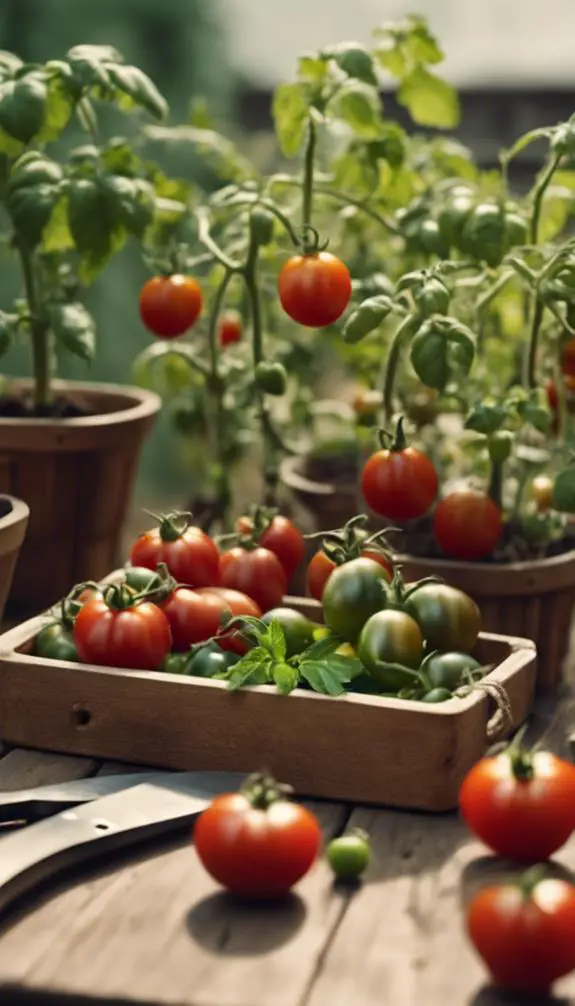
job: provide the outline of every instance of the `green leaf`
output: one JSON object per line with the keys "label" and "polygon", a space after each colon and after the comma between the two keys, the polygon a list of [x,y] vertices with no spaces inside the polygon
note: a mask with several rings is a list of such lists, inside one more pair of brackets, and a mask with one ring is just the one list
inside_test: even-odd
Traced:
{"label": "green leaf", "polygon": [[75,78],[82,91],[86,88],[98,89],[98,94],[110,89],[111,83],[105,64],[110,63],[120,63],[122,58],[119,52],[111,46],[87,45],[80,45],[71,49],[66,56]]}
{"label": "green leaf", "polygon": [[494,402],[485,401],[475,406],[466,419],[465,424],[465,428],[485,435],[490,435],[500,429],[506,420],[507,414],[505,407]]}
{"label": "green leaf", "polygon": [[273,662],[268,651],[261,647],[256,647],[241,658],[228,672],[228,690],[236,690],[244,686],[264,684],[270,681]]}
{"label": "green leaf", "polygon": [[378,80],[375,70],[373,58],[363,45],[356,42],[343,42],[338,45],[322,51],[322,55],[332,60],[350,77],[372,86],[378,86]]}
{"label": "green leaf", "polygon": [[47,88],[47,97],[43,125],[36,137],[37,144],[44,144],[56,140],[61,134],[70,120],[75,104],[74,98],[70,91],[68,83],[60,77],[54,76],[48,79]]}
{"label": "green leaf", "polygon": [[331,117],[339,118],[344,122],[359,136],[369,139],[378,137],[381,132],[381,100],[376,89],[358,80],[349,80],[339,89],[326,108],[326,113]]}
{"label": "green leaf", "polygon": [[337,696],[343,694],[345,690],[342,683],[351,679],[346,675],[342,676],[337,669],[332,670],[330,666],[326,663],[315,660],[313,661],[305,659],[299,666],[300,675],[305,679],[314,691],[331,696]]}
{"label": "green leaf", "polygon": [[35,185],[25,186],[16,189],[10,192],[7,202],[8,210],[18,237],[30,248],[36,247],[41,241],[44,229],[50,220],[56,206],[60,199],[61,188],[59,184],[40,183]]}
{"label": "green leaf", "polygon": [[421,66],[415,66],[403,79],[398,90],[397,101],[407,108],[413,120],[420,125],[453,130],[460,122],[460,109],[457,93],[451,85]]}
{"label": "green leaf", "polygon": [[294,83],[290,84],[282,84],[277,87],[274,94],[272,109],[277,137],[281,151],[288,158],[294,157],[299,151],[303,141],[310,112],[305,86],[301,83]]}
{"label": "green leaf", "polygon": [[120,93],[118,104],[123,108],[128,109],[136,107],[143,107],[156,118],[161,120],[166,118],[168,113],[168,105],[156,87],[143,71],[134,66],[126,65],[112,65],[107,67],[110,78]]}
{"label": "green leaf", "polygon": [[3,134],[26,145],[41,132],[45,122],[47,98],[47,86],[42,76],[37,73],[31,73],[14,81],[10,80],[0,84],[0,128]]}
{"label": "green leaf", "polygon": [[149,126],[143,129],[143,135],[152,142],[189,149],[200,158],[222,179],[243,181],[254,177],[254,170],[249,161],[241,155],[231,141],[212,130],[202,129],[192,126],[181,125],[175,127]]}
{"label": "green leaf", "polygon": [[78,102],[76,106],[76,114],[81,127],[88,135],[93,136],[97,133],[98,123],[96,115],[92,103],[85,94]]}
{"label": "green leaf", "polygon": [[131,234],[140,238],[153,219],[155,202],[152,188],[148,183],[138,179],[133,179],[122,176],[109,175],[102,178],[101,184],[107,191],[110,200],[115,209],[115,215],[118,222]]}
{"label": "green leaf", "polygon": [[409,15],[405,22],[408,32],[404,45],[414,63],[431,64],[436,64],[443,61],[444,55],[434,35],[430,32],[427,21],[424,17],[416,15]]}
{"label": "green leaf", "polygon": [[278,619],[273,618],[270,623],[264,638],[269,645],[273,658],[278,661],[285,661],[287,649],[285,635],[282,627]]}
{"label": "green leaf", "polygon": [[301,660],[317,661],[332,655],[342,645],[343,641],[338,635],[329,635],[315,642],[302,653]]}
{"label": "green leaf", "polygon": [[475,353],[475,340],[472,331],[453,318],[433,317],[424,322],[419,331],[413,338],[411,345],[410,359],[415,372],[423,384],[441,391],[452,381],[457,380],[462,381],[468,374],[473,364]]}
{"label": "green leaf", "polygon": [[11,79],[16,73],[24,65],[22,60],[14,54],[5,50],[0,50],[0,80]]}
{"label": "green leaf", "polygon": [[297,686],[299,682],[299,670],[287,663],[283,662],[278,662],[272,665],[272,676],[278,690],[282,694],[290,694]]}
{"label": "green leaf", "polygon": [[374,57],[381,68],[387,71],[397,79],[401,79],[407,71],[408,63],[406,56],[405,56],[394,37],[391,36],[383,38],[374,52]]}
{"label": "green leaf", "polygon": [[133,366],[133,379],[138,385],[155,391],[163,397],[171,397],[196,385],[201,378],[192,368],[192,361],[197,355],[197,348],[181,342],[177,348],[160,342],[155,342],[149,346],[136,357]]}
{"label": "green leaf", "polygon": [[553,240],[564,228],[575,207],[575,199],[573,191],[563,186],[551,185],[547,190],[543,201],[539,223],[539,240],[543,243]]}
{"label": "green leaf", "polygon": [[19,318],[17,314],[9,313],[0,310],[0,356],[4,356],[7,351],[11,348],[18,330]]}
{"label": "green leaf", "polygon": [[502,155],[502,159],[510,160],[532,143],[539,139],[548,138],[553,135],[553,129],[549,127],[540,127],[530,131],[518,138],[509,150],[505,151]]}
{"label": "green leaf", "polygon": [[307,82],[313,85],[321,85],[325,80],[329,73],[329,69],[326,59],[314,54],[304,54],[298,60],[298,76],[301,81]]}
{"label": "green leaf", "polygon": [[51,306],[49,312],[50,327],[58,343],[67,350],[89,363],[93,359],[95,351],[95,339],[96,333],[94,320],[82,303],[76,302],[67,304],[56,304]]}
{"label": "green leaf", "polygon": [[378,187],[380,174],[377,161],[369,155],[365,149],[356,149],[352,143],[349,149],[333,162],[334,180],[334,186],[337,190],[344,191],[357,198],[364,198],[372,195]]}
{"label": "green leaf", "polygon": [[42,231],[41,242],[42,251],[46,253],[61,253],[74,248],[74,241],[70,231],[68,220],[69,212],[67,198],[60,198],[56,203],[49,218]]}
{"label": "green leaf", "polygon": [[351,344],[355,344],[359,342],[366,336],[376,330],[388,316],[393,308],[393,302],[387,295],[383,294],[365,300],[351,313],[344,326],[342,334],[344,342]]}
{"label": "green leaf", "polygon": [[572,465],[565,468],[558,473],[555,479],[552,496],[552,508],[560,512],[570,514],[575,513],[575,466]]}
{"label": "green leaf", "polygon": [[75,245],[83,260],[80,269],[80,277],[85,282],[90,282],[106,264],[112,254],[124,245],[127,231],[121,222],[121,213],[118,203],[110,197],[109,189],[101,179],[92,180],[83,178],[76,178],[71,181],[68,198],[68,218],[69,226]]}

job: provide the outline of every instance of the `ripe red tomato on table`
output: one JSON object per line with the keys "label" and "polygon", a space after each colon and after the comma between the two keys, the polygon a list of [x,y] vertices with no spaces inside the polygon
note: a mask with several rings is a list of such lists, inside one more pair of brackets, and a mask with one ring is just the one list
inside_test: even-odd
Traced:
{"label": "ripe red tomato on table", "polygon": [[155,604],[145,601],[134,601],[135,593],[121,584],[107,589],[103,597],[89,600],[81,607],[75,619],[72,632],[78,656],[82,662],[114,667],[142,670],[156,670],[170,651],[172,641],[170,627],[165,614]]}
{"label": "ripe red tomato on table", "polygon": [[321,831],[318,820],[309,810],[287,799],[274,787],[273,782],[258,776],[248,780],[241,792],[219,795],[199,817],[194,828],[193,838],[197,854],[207,872],[220,884],[235,895],[257,899],[275,898],[284,895],[307,873],[317,856],[321,841]]}
{"label": "ripe red tomato on table", "polygon": [[[198,588],[196,592],[202,596],[213,595],[221,599],[231,611],[233,618],[241,615],[259,618],[262,616],[262,610],[256,602],[245,594],[236,590],[224,587],[207,587],[205,588]],[[239,632],[229,632],[218,638],[218,643],[222,649],[228,650],[242,655],[246,653],[250,647],[248,643],[240,636]]]}
{"label": "ripe red tomato on table", "polygon": [[[306,579],[307,586],[310,596],[321,602],[327,582],[337,565],[321,548],[312,558],[307,566]],[[372,559],[380,564],[388,572],[390,583],[393,575],[393,568],[391,560],[381,551],[368,548],[360,552],[360,557]]]}
{"label": "ripe red tomato on table", "polygon": [[228,587],[246,594],[256,602],[262,612],[279,606],[287,590],[287,579],[285,571],[278,557],[268,549],[258,546],[249,549],[236,546],[221,555],[220,566],[221,582],[224,587]]}
{"label": "ripe red tomato on table", "polygon": [[[289,580],[305,556],[305,541],[300,531],[290,519],[277,513],[271,520],[269,525],[258,538],[258,544],[274,553],[280,561]],[[248,535],[253,532],[254,524],[250,517],[242,516],[235,522],[238,533]]]}
{"label": "ripe red tomato on table", "polygon": [[222,620],[225,615],[231,616],[231,609],[224,599],[213,593],[208,592],[201,594],[186,587],[176,587],[159,606],[169,622],[172,636],[172,649],[176,651],[185,651],[195,644],[209,639],[217,634],[222,626]]}
{"label": "ripe red tomato on table", "polygon": [[142,534],[133,545],[130,554],[130,560],[133,566],[143,567],[155,571],[159,563],[165,563],[174,579],[179,583],[191,587],[216,585],[220,583],[220,553],[212,539],[199,528],[185,523],[180,525],[177,519],[183,515],[171,514],[161,518],[159,526]]}
{"label": "ripe red tomato on table", "polygon": [[513,749],[513,744],[509,749],[493,757],[485,757],[472,768],[464,780],[459,795],[460,810],[470,830],[491,849],[500,856],[519,862],[535,862],[547,859],[566,843],[575,828],[575,766],[549,752],[541,751],[533,753]]}
{"label": "ripe red tomato on table", "polygon": [[183,335],[195,322],[201,313],[203,300],[200,287],[193,277],[179,275],[153,277],[144,284],[140,292],[139,303],[140,315],[145,326],[158,338],[170,339]]}
{"label": "ripe red tomato on table", "polygon": [[495,984],[509,990],[536,995],[547,994],[554,982],[575,969],[575,886],[562,879],[544,877],[531,879],[527,876],[517,883],[510,882],[488,887],[475,896],[467,909],[466,918],[467,931],[472,942],[489,969]]}
{"label": "ripe red tomato on table", "polygon": [[404,521],[416,519],[426,513],[436,498],[438,487],[438,478],[435,468],[427,456],[414,448],[408,446],[401,449],[382,449],[373,454],[367,461],[363,469],[361,480],[362,490],[365,501],[374,512],[392,520]]}
{"label": "ripe red tomato on table", "polygon": [[222,313],[218,320],[217,331],[218,341],[221,347],[237,343],[241,340],[243,332],[243,327],[241,317],[237,311],[229,310]]}
{"label": "ripe red tomato on table", "polygon": [[500,509],[489,496],[482,492],[469,488],[451,493],[438,503],[435,510],[433,527],[436,540],[446,554],[460,559],[477,560],[492,553],[500,538],[503,527],[503,517]]}
{"label": "ripe red tomato on table", "polygon": [[345,264],[330,252],[322,251],[308,254],[291,256],[283,266],[278,278],[278,289],[281,305],[288,316],[301,325],[313,328],[327,327],[337,321],[346,309],[352,295],[352,286],[350,274]]}

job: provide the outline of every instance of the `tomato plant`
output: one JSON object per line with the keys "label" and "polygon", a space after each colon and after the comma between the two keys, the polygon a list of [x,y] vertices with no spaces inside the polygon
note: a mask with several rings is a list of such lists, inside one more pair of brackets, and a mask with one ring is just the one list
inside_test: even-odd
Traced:
{"label": "tomato plant", "polygon": [[322,328],[331,325],[341,317],[351,299],[352,287],[349,271],[344,263],[329,252],[322,251],[311,254],[297,255],[290,257],[282,268],[278,278],[278,291],[281,304],[287,315],[299,324],[313,328]]}
{"label": "tomato plant", "polygon": [[216,585],[220,583],[220,553],[213,541],[199,528],[189,524],[189,515],[176,512],[158,518],[159,526],[140,535],[132,547],[130,554],[130,560],[133,566],[147,568],[155,572],[158,564],[164,563],[176,581],[190,587],[196,587]]}
{"label": "tomato plant", "polygon": [[80,660],[86,663],[139,670],[156,670],[170,651],[172,641],[169,623],[164,613],[154,604],[146,600],[125,585],[112,585],[106,589],[103,597],[87,601],[81,608],[74,621],[73,638]]}
{"label": "tomato plant", "polygon": [[575,826],[575,766],[546,751],[530,752],[513,743],[506,751],[495,756],[486,757],[470,770],[461,787],[459,798],[461,812],[466,822],[475,835],[497,854],[519,862],[534,862],[547,859],[566,843]]}
{"label": "tomato plant", "polygon": [[198,283],[191,277],[178,275],[156,276],[148,280],[141,289],[139,300],[140,315],[145,326],[156,336],[163,339],[172,339],[182,335],[194,325],[202,310],[202,294]]}
{"label": "tomato plant", "polygon": [[284,568],[276,555],[268,549],[258,546],[251,548],[236,546],[222,554],[220,562],[221,580],[222,585],[246,594],[255,601],[263,613],[271,608],[279,606],[287,590],[287,578]]}
{"label": "tomato plant", "polygon": [[477,951],[489,969],[495,984],[513,991],[535,995],[548,993],[554,982],[575,969],[575,886],[565,880],[547,876],[541,870],[533,869],[515,882],[507,882],[488,887],[476,894],[467,908],[466,917],[467,931]]}
{"label": "tomato plant", "polygon": [[218,340],[221,347],[223,347],[240,342],[243,334],[243,328],[241,316],[235,311],[229,310],[222,313],[218,320]]}
{"label": "tomato plant", "polygon": [[390,446],[384,447],[369,458],[363,469],[361,479],[362,493],[367,504],[375,512],[392,520],[405,521],[420,517],[429,510],[437,495],[438,485],[437,473],[431,461],[422,453],[414,448],[407,446],[403,433],[402,421],[400,419],[395,438],[391,438],[386,434],[382,433],[382,445],[387,442]]}
{"label": "tomato plant", "polygon": [[433,526],[435,538],[440,546],[448,555],[459,559],[474,560],[483,558],[493,551],[500,539],[503,527],[503,518],[501,510],[487,494],[469,488],[451,493],[438,503],[435,510]]}
{"label": "tomato plant", "polygon": [[287,799],[283,788],[268,777],[257,775],[249,778],[239,792],[218,796],[196,821],[193,838],[197,854],[207,872],[220,884],[235,895],[257,899],[275,898],[284,895],[307,873],[317,856],[321,840],[321,831],[317,819],[309,810]]}

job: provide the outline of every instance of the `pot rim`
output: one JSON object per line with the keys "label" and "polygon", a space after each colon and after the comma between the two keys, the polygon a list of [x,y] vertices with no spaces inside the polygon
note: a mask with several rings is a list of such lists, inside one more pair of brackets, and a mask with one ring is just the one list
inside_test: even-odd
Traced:
{"label": "pot rim", "polygon": [[[162,405],[162,401],[159,395],[152,391],[135,386],[110,383],[69,381],[59,379],[52,381],[52,387],[57,391],[75,390],[82,393],[88,398],[95,395],[124,397],[128,401],[133,400],[126,407],[110,412],[87,416],[59,418],[41,417],[22,418],[18,417],[0,417],[0,426],[15,427],[34,427],[46,430],[67,428],[76,429],[113,424],[129,420],[134,421],[150,417],[159,411]],[[20,390],[30,388],[34,382],[29,378],[16,378],[7,382],[7,389]]]}
{"label": "pot rim", "polygon": [[462,562],[446,559],[419,558],[406,553],[397,553],[394,558],[398,564],[418,570],[416,578],[436,572],[440,576],[444,574],[447,583],[457,587],[474,596],[528,596],[558,591],[575,587],[575,547],[559,555],[526,561],[503,563]]}
{"label": "pot rim", "polygon": [[6,493],[0,493],[0,499],[9,500],[12,508],[9,513],[0,518],[0,555],[14,551],[20,547],[25,537],[30,514],[30,507],[21,499]]}

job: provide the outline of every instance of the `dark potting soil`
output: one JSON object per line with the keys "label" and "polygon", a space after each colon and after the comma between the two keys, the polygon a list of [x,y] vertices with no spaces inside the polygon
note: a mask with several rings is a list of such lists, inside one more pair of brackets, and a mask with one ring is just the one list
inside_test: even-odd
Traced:
{"label": "dark potting soil", "polygon": [[65,419],[85,417],[96,414],[87,402],[70,401],[62,396],[55,399],[50,405],[38,408],[34,406],[31,395],[27,397],[4,395],[0,397],[0,417],[7,418],[30,419],[40,418],[57,419]]}
{"label": "dark potting soil", "polygon": [[[561,555],[575,549],[575,533],[567,531],[561,539],[544,544],[530,542],[525,538],[517,521],[510,520],[504,526],[499,544],[491,555],[481,560],[475,560],[487,566],[497,563],[526,562]],[[390,535],[390,543],[397,552],[407,554],[415,558],[449,560],[454,558],[444,553],[434,538],[431,516],[426,516]]]}
{"label": "dark potting soil", "polygon": [[13,508],[12,504],[10,500],[4,497],[0,496],[0,519],[6,516],[12,512]]}

